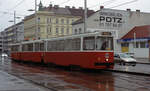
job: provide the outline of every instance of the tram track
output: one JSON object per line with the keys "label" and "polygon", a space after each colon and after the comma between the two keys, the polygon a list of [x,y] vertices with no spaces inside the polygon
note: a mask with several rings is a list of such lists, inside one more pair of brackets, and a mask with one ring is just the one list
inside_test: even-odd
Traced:
{"label": "tram track", "polygon": [[[81,82],[85,82],[81,84],[74,83],[75,81],[68,82],[68,83],[72,83],[77,85],[71,85],[74,86],[78,86],[76,87],[83,89],[81,90],[74,89],[76,90],[70,90],[72,91],[84,91],[82,90],[89,91],[100,91],[98,90],[94,90],[90,88],[86,88],[85,84],[88,82],[86,77],[85,79],[84,76],[89,76],[90,78],[88,78],[90,82],[90,84],[95,84],[95,85],[99,83],[102,85],[110,84],[110,86],[112,86],[117,89],[120,89],[117,91],[125,91],[123,90],[131,91],[135,91],[134,86],[137,86],[142,88],[142,83],[145,83],[144,79],[140,79],[139,77],[144,76],[145,78],[145,75],[125,74],[119,74],[120,72],[105,71],[100,73],[95,71],[93,72],[90,71],[86,72],[85,70],[84,74],[82,70],[81,72],[79,71],[68,71],[56,68],[53,70],[52,66],[51,68],[47,67],[42,67],[42,65],[29,64],[17,63],[12,63],[12,67],[8,66],[11,64],[6,62],[4,65],[4,68],[1,69],[5,71],[8,73],[17,77],[21,79],[23,79],[27,81],[42,87],[49,89],[51,91],[63,91],[61,87],[59,89],[55,88],[57,86],[50,86],[43,85],[45,84],[41,82],[41,83],[34,80],[30,79],[30,75],[38,75],[38,74],[43,72],[43,74],[48,76],[49,77],[53,77],[50,79],[54,79],[51,81],[58,81],[55,79],[55,75],[57,75],[58,80],[60,78],[62,78],[63,80],[64,76],[62,74],[61,76],[61,71],[63,71],[68,74],[69,73],[69,76],[72,76],[68,78],[66,79],[73,79],[71,78],[73,77],[77,78],[72,80],[74,80],[78,81],[80,79]],[[127,87],[123,85],[118,83],[119,82],[123,82],[128,83],[132,86],[128,87],[127,85]],[[99,76],[101,76],[101,73],[107,75],[104,78],[104,79],[108,79],[108,81],[103,80],[103,78],[102,79],[98,77]],[[111,73],[114,78],[115,76],[115,81],[117,81],[117,83],[114,83],[114,81],[108,77],[111,77],[109,76]],[[55,73],[55,69],[60,71],[60,74],[56,74]],[[97,77],[99,78],[93,79],[92,80],[91,77]],[[137,78],[131,75],[140,76]],[[145,87],[145,89],[150,89],[147,87]],[[66,91],[71,91],[69,90],[63,90]],[[147,80],[148,79],[147,77],[149,76],[146,76]],[[142,82],[140,85],[139,81],[140,82]],[[109,83],[113,83],[112,85]],[[144,91],[148,91],[150,90],[146,90]],[[138,81],[138,83],[136,83],[137,81]],[[52,73],[53,73],[55,74],[51,74]],[[14,68],[15,66],[15,70]],[[51,69],[52,67],[52,71]],[[47,79],[46,77],[45,79]],[[146,83],[148,83],[147,81]],[[41,78],[42,80],[42,77]],[[135,84],[137,85],[134,85]]]}
{"label": "tram track", "polygon": [[[31,73],[22,72],[23,69],[24,70],[30,70],[31,67],[36,67],[38,66],[32,65],[22,65],[22,62],[21,64],[19,63],[21,66],[18,65],[14,67],[16,68],[12,70],[13,69],[8,69],[8,67],[3,68],[2,70],[6,72],[11,75],[15,76],[19,78],[27,81],[36,85],[49,89],[51,91],[70,91],[70,90],[63,90],[64,89],[68,89],[64,87],[66,86],[62,87],[64,86],[50,86],[44,85],[47,83],[39,82],[35,81],[34,79],[30,79],[30,75],[32,75],[38,75],[42,69],[38,69],[38,68],[35,70],[37,71],[37,74],[36,73],[35,71],[35,73],[29,74]],[[89,89],[76,84],[70,84],[70,88],[72,86],[74,88],[81,88],[79,89],[71,89],[71,90],[72,91],[80,91],[84,90],[89,91],[93,91]],[[54,79],[52,78],[51,80],[57,81],[54,77]],[[44,76],[45,75],[49,72],[44,72]],[[26,66],[30,68],[26,69]],[[23,75],[27,75],[28,76],[23,76]],[[51,82],[50,84],[52,85]],[[44,69],[46,68],[42,68]],[[21,68],[22,70],[20,70]],[[49,77],[51,77],[50,75]],[[34,72],[34,69],[33,70]]]}

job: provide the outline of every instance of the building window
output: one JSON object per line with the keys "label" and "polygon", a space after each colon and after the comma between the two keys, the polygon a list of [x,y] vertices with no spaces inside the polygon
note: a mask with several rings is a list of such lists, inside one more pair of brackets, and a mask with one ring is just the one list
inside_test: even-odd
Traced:
{"label": "building window", "polygon": [[75,29],[74,34],[77,34],[77,29]]}
{"label": "building window", "polygon": [[56,28],[56,36],[59,32],[58,31],[58,28]]}
{"label": "building window", "polygon": [[136,42],[136,48],[139,48],[139,42]]}
{"label": "building window", "polygon": [[61,28],[61,33],[63,36],[64,32],[64,28]]}
{"label": "building window", "polygon": [[79,34],[83,33],[82,32],[82,29],[80,27],[79,29]]}
{"label": "building window", "polygon": [[122,43],[121,46],[124,47],[129,47],[129,43]]}
{"label": "building window", "polygon": [[51,33],[51,26],[49,29],[49,33]]}
{"label": "building window", "polygon": [[66,33],[69,34],[69,29],[68,27]]}
{"label": "building window", "polygon": [[69,19],[67,19],[67,24],[69,24]]}
{"label": "building window", "polygon": [[41,30],[39,26],[38,28],[38,32],[41,32]]}
{"label": "building window", "polygon": [[51,23],[51,18],[47,18],[47,23]]}
{"label": "building window", "polygon": [[64,19],[61,19],[61,23],[64,24]]}
{"label": "building window", "polygon": [[72,19],[72,24],[74,21],[74,19]]}
{"label": "building window", "polygon": [[50,24],[52,20],[53,19],[49,18],[49,22]]}
{"label": "building window", "polygon": [[140,42],[140,48],[146,48],[146,42]]}
{"label": "building window", "polygon": [[60,23],[59,22],[58,18],[56,18],[56,24]]}
{"label": "building window", "polygon": [[51,27],[47,26],[47,33],[50,34],[51,32]]}
{"label": "building window", "polygon": [[39,16],[37,22],[38,20],[38,24],[40,22],[40,18]]}

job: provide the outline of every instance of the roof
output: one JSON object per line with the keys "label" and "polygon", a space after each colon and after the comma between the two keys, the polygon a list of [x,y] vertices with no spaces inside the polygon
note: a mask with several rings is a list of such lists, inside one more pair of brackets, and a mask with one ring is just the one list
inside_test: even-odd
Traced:
{"label": "roof", "polygon": [[132,29],[130,30],[132,31],[130,31],[120,39],[124,40],[127,39],[125,40],[130,39],[134,39],[134,32],[135,34],[136,39],[143,39],[150,38],[150,25],[146,25],[142,26],[137,26]]}
{"label": "roof", "polygon": [[[74,25],[84,23],[84,18],[82,18],[72,23],[72,25]],[[90,12],[87,14],[87,18],[91,16],[95,13],[99,11],[98,9],[98,11],[92,13]]]}
{"label": "roof", "polygon": [[[84,9],[80,8],[82,7],[78,8],[72,7],[72,8],[68,6],[64,7],[59,7],[58,5],[54,5],[54,7],[51,3],[49,7],[44,7],[40,10],[43,11],[48,11],[56,13],[54,14],[62,15],[66,15],[79,16],[84,17]],[[87,10],[87,14],[88,16],[94,13],[96,11],[92,10]]]}

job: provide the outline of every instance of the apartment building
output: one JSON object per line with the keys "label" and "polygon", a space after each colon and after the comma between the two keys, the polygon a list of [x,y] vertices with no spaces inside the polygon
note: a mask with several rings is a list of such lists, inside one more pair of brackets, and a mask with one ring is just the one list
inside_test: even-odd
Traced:
{"label": "apartment building", "polygon": [[14,43],[17,43],[24,40],[24,26],[23,22],[20,22],[7,28],[3,31],[2,30],[3,40],[3,51],[9,54],[10,52],[10,45]]}
{"label": "apartment building", "polygon": [[[51,3],[48,7],[43,7],[41,3],[39,9],[36,14],[28,15],[30,16],[25,17],[24,22],[24,34],[25,40],[43,39],[47,38],[58,37],[63,36],[72,35],[72,23],[82,18],[83,18],[84,13],[84,9],[82,7],[78,8],[66,6],[64,7],[59,7],[58,5],[54,5],[54,7]],[[94,11],[92,10],[88,10],[88,15],[90,15],[94,13]]]}

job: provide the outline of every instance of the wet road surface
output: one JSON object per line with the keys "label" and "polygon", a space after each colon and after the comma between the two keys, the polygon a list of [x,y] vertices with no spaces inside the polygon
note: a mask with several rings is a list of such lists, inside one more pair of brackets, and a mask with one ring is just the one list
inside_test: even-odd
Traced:
{"label": "wet road surface", "polygon": [[31,64],[25,64],[13,62],[11,62],[11,60],[6,59],[0,61],[0,70],[4,71],[8,73],[18,77],[32,82],[43,86],[48,88],[51,91],[51,90],[54,91],[150,91],[150,85],[149,87],[150,81],[150,77],[146,76],[140,76],[127,74],[110,72],[104,72],[102,71],[98,72],[80,71],[70,71],[59,68],[45,67],[40,66]]}
{"label": "wet road surface", "polygon": [[124,65],[115,64],[114,69],[112,70],[124,71],[131,72],[135,73],[134,72],[138,73],[149,74],[150,76],[150,64],[136,64],[136,66],[131,66],[130,64]]}

